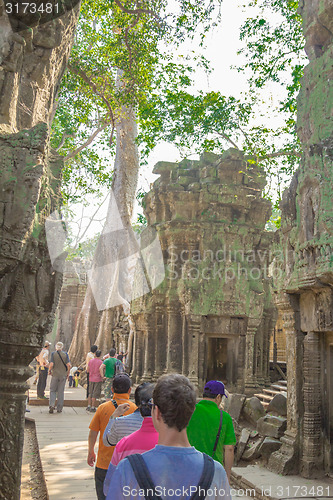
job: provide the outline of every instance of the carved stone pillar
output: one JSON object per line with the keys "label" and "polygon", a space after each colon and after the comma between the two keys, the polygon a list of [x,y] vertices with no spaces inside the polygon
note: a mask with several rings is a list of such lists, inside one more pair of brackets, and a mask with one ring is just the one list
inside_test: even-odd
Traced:
{"label": "carved stone pillar", "polygon": [[198,373],[199,345],[200,334],[201,328],[201,317],[192,315],[188,317],[188,352],[189,360],[188,377],[191,382],[197,387],[199,382]]}
{"label": "carved stone pillar", "polygon": [[244,391],[245,385],[245,362],[246,340],[246,336],[244,335],[240,335],[239,340],[238,348],[237,371],[237,390],[241,393],[245,392]]}
{"label": "carved stone pillar", "polygon": [[170,373],[174,372],[181,373],[182,369],[182,348],[180,340],[181,338],[181,326],[180,307],[178,303],[167,304],[167,353],[166,372]]}
{"label": "carved stone pillar", "polygon": [[277,303],[278,309],[282,311],[283,326],[286,336],[286,360],[288,369],[287,380],[287,430],[281,439],[282,443],[282,447],[278,451],[273,453],[269,459],[268,468],[273,471],[282,474],[297,474],[299,471],[299,452],[300,422],[302,418],[301,402],[302,398],[302,380],[303,376],[302,365],[302,345],[303,335],[299,330],[299,301],[297,296],[290,296],[283,294],[279,299]]}
{"label": "carved stone pillar", "polygon": [[[0,424],[0,432],[1,454],[0,462],[1,466],[0,483],[1,492],[0,497],[4,499],[19,499],[19,487],[21,479],[21,464],[24,432],[23,434],[26,403],[27,398],[26,393],[28,387],[26,383],[26,379],[33,375],[33,371],[28,367],[24,367],[22,360],[18,359],[17,353],[21,350],[23,346],[9,346],[7,342],[10,340],[10,334],[1,330],[1,349],[11,361],[9,363],[1,358],[0,377],[0,413],[1,417]],[[14,361],[16,358],[17,364]]]}
{"label": "carved stone pillar", "polygon": [[245,367],[245,388],[252,388],[257,387],[256,377],[254,372],[255,352],[255,337],[258,325],[249,321],[246,334]]}
{"label": "carved stone pillar", "polygon": [[322,423],[323,417],[322,412],[321,389],[320,376],[321,370],[320,333],[309,332],[304,341],[304,384],[303,388],[304,402],[303,451],[301,465],[301,475],[308,478],[320,477],[324,472],[323,453],[322,430]]}
{"label": "carved stone pillar", "polygon": [[134,338],[134,343],[133,350],[134,356],[133,365],[133,369],[131,373],[131,376],[133,383],[140,383],[143,372],[144,360],[144,334],[142,330],[136,330]]}
{"label": "carved stone pillar", "polygon": [[207,338],[204,332],[200,331],[199,333],[198,348],[198,384],[199,392],[202,392],[206,381],[207,371]]}
{"label": "carved stone pillar", "polygon": [[[45,218],[58,207],[56,203],[60,181],[61,159],[51,154],[46,148],[47,130],[46,124],[41,124],[31,129],[8,136],[0,136],[0,162],[2,166],[0,174],[0,367],[0,496],[5,499],[18,500],[20,496],[20,480],[27,384],[25,382],[32,374],[28,365],[39,352],[45,336],[51,329],[62,280],[61,275],[53,270],[48,253],[44,228]],[[48,179],[46,172],[53,172],[53,180]],[[50,198],[47,207],[45,188]],[[38,214],[36,212],[37,205],[41,208]]]}
{"label": "carved stone pillar", "polygon": [[165,328],[165,308],[162,303],[160,303],[155,305],[155,363],[155,370],[153,376],[153,380],[157,380],[163,373],[166,367],[167,338]]}
{"label": "carved stone pillar", "polygon": [[[144,353],[144,371],[142,377],[142,382],[152,382],[153,375],[155,366],[155,344],[154,325],[155,321],[149,321],[149,318],[147,318],[147,322],[145,334]],[[155,318],[150,318],[153,320]]]}

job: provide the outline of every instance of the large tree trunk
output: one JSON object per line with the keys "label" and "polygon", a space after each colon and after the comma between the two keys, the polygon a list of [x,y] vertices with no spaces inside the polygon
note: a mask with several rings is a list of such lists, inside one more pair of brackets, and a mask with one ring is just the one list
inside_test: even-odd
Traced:
{"label": "large tree trunk", "polygon": [[96,249],[91,270],[88,275],[89,283],[83,307],[79,316],[71,347],[69,352],[72,362],[79,363],[83,361],[91,343],[96,343],[103,352],[109,350],[112,345],[112,330],[119,318],[119,306],[128,309],[131,295],[131,282],[136,260],[130,257],[137,252],[138,246],[131,228],[131,219],[137,186],[139,163],[138,149],[136,144],[137,130],[135,114],[132,108],[123,108],[118,118],[116,128],[117,138],[116,155],[114,169],[114,175],[105,225]]}
{"label": "large tree trunk", "polygon": [[78,15],[78,6],[57,19],[33,28],[14,32],[2,5],[0,5],[0,205],[0,364],[0,441],[1,445],[0,464],[0,498],[10,500],[18,500],[20,496],[21,461],[27,385],[26,380],[31,374],[28,365],[39,351],[46,333],[51,329],[55,308],[61,285],[61,275],[53,270],[47,248],[44,224],[47,217],[56,209],[60,202],[60,183],[62,160],[49,147],[49,128],[56,92],[68,59]]}

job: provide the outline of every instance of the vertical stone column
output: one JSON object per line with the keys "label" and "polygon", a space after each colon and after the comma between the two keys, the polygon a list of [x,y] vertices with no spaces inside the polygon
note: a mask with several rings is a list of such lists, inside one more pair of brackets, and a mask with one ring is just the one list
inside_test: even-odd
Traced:
{"label": "vertical stone column", "polygon": [[144,334],[142,330],[136,330],[135,334],[134,341],[133,351],[135,359],[133,365],[134,367],[131,373],[131,376],[133,383],[140,383],[142,375],[143,370],[144,356],[144,349],[145,345],[144,340]]}
{"label": "vertical stone column", "polygon": [[246,336],[242,334],[239,337],[238,347],[237,360],[237,390],[241,392],[244,392],[245,384],[245,362],[246,340]]}
{"label": "vertical stone column", "polygon": [[299,427],[302,416],[301,404],[302,398],[302,380],[303,376],[302,363],[302,347],[303,335],[299,329],[299,300],[297,296],[289,296],[283,293],[279,298],[277,304],[279,310],[282,310],[283,326],[286,336],[286,360],[288,369],[287,380],[287,429],[284,435],[281,439],[282,443],[282,447],[278,451],[273,453],[269,459],[268,468],[273,471],[282,474],[295,474],[299,473],[299,443],[300,431]]}
{"label": "vertical stone column", "polygon": [[248,324],[246,335],[245,363],[245,388],[253,388],[257,386],[256,379],[254,372],[255,352],[255,336],[258,326],[255,322],[251,322],[251,319]]}
{"label": "vertical stone column", "polygon": [[175,372],[180,373],[182,372],[182,352],[179,340],[181,336],[181,325],[180,308],[179,303],[169,303],[167,306],[167,353],[166,372],[169,373]]}
{"label": "vertical stone column", "polygon": [[321,371],[320,334],[315,332],[309,332],[304,341],[304,384],[303,388],[304,406],[303,450],[303,455],[301,461],[301,473],[304,477],[311,478],[318,477],[324,474],[323,454],[322,431],[322,410],[320,375]]}
{"label": "vertical stone column", "polygon": [[155,365],[155,338],[156,340],[154,329],[155,324],[154,317],[148,318],[146,317],[145,337],[144,358],[144,369],[142,377],[142,382],[151,382],[153,376]]}
{"label": "vertical stone column", "polygon": [[156,380],[162,375],[166,367],[167,345],[167,339],[165,329],[165,309],[162,303],[159,303],[155,305],[155,363],[155,370],[153,375],[153,379]]}
{"label": "vertical stone column", "polygon": [[189,362],[188,377],[191,382],[197,387],[199,382],[198,372],[199,356],[199,343],[201,328],[201,317],[197,315],[192,315],[188,317],[188,350]]}
{"label": "vertical stone column", "polygon": [[1,466],[0,481],[0,497],[4,499],[18,500],[20,496],[21,468],[22,452],[24,436],[24,425],[26,402],[27,397],[26,393],[28,386],[25,381],[34,373],[29,367],[24,366],[20,359],[20,351],[25,347],[17,345],[15,354],[15,346],[6,344],[6,336],[8,341],[10,337],[10,333],[1,331],[1,347],[8,360],[1,359],[0,374],[0,435],[1,457],[0,462]]}

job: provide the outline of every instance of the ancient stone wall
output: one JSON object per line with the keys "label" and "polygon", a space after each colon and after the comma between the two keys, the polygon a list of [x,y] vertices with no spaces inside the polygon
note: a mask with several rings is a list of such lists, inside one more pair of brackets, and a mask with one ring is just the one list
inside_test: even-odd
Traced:
{"label": "ancient stone wall", "polygon": [[269,289],[268,270],[269,246],[272,235],[264,230],[270,211],[270,203],[262,198],[261,192],[265,184],[265,174],[256,164],[247,161],[239,150],[229,150],[222,157],[206,153],[197,161],[184,160],[180,164],[160,162],[155,166],[154,172],[161,175],[145,198],[145,210],[149,225],[158,231],[166,267],[166,279],[153,292],[132,302],[131,313],[135,323],[134,356],[132,375],[135,381],[155,379],[164,372],[184,372],[201,391],[207,378],[219,378],[224,380],[229,388],[245,389],[268,383],[268,369],[269,339],[273,324],[273,308]]}
{"label": "ancient stone wall", "polygon": [[66,13],[54,21],[45,18],[44,14],[25,16],[22,9],[10,15],[6,11],[5,2],[0,2],[0,292],[0,471],[0,495],[2,499],[19,500],[20,494],[21,462],[27,385],[26,380],[31,374],[28,365],[38,353],[46,335],[51,330],[61,285],[61,276],[52,266],[48,251],[45,232],[45,222],[50,213],[58,209],[60,204],[60,182],[62,166],[62,159],[49,148],[49,129],[54,109],[54,102],[70,51],[79,10],[68,4]]}
{"label": "ancient stone wall", "polygon": [[294,176],[290,188],[283,194],[282,207],[281,246],[284,253],[282,278],[278,283],[277,305],[282,313],[287,347],[288,393],[288,427],[283,439],[284,443],[281,449],[272,456],[269,463],[270,468],[281,473],[290,474],[299,472],[306,477],[316,477],[333,470],[333,385],[333,334],[333,267],[333,206],[332,202],[333,188],[333,132],[332,111],[333,47],[332,43],[333,25],[333,5],[329,0],[300,2],[300,9],[306,41],[306,51],[310,61],[305,70],[298,102],[297,129],[304,153],[301,166]]}
{"label": "ancient stone wall", "polygon": [[76,322],[82,306],[87,287],[87,274],[83,262],[79,259],[75,259],[72,261],[67,261],[65,267],[63,275],[63,283],[58,307],[56,315],[56,333],[55,342],[61,341],[64,345],[64,348],[67,352],[70,347],[75,330]]}

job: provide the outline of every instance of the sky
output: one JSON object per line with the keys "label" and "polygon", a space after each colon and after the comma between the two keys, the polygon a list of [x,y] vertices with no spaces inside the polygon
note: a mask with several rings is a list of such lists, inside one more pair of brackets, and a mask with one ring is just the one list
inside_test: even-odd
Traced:
{"label": "sky", "polygon": [[[218,91],[227,96],[232,95],[237,98],[247,87],[246,73],[240,73],[231,66],[242,66],[244,59],[242,55],[237,55],[237,51],[242,47],[239,37],[240,27],[248,17],[254,16],[257,12],[257,7],[244,7],[244,0],[223,0],[221,8],[221,22],[206,36],[206,48],[204,54],[211,64],[212,71],[208,78],[204,72],[197,72],[195,76],[195,90],[201,90],[206,91],[211,90]],[[157,176],[152,173],[154,165],[159,161],[168,161],[172,162],[181,160],[178,150],[172,144],[160,143],[149,156],[147,165],[141,168],[139,175],[138,189],[147,192]],[[266,91],[267,95],[267,101],[272,104],[282,97],[280,88],[268,87]],[[95,199],[91,198],[88,208],[84,210],[86,218],[83,227],[88,223],[90,214],[96,211]],[[102,222],[91,224],[85,236],[91,237],[102,229]],[[108,203],[106,199],[97,216],[98,220],[105,217]],[[74,210],[81,216],[82,206],[77,205]],[[138,211],[142,211],[136,203],[134,218],[136,220]],[[186,44],[183,50],[191,50],[197,47]],[[197,159],[194,154],[190,159]],[[75,224],[72,229],[75,233]]]}

